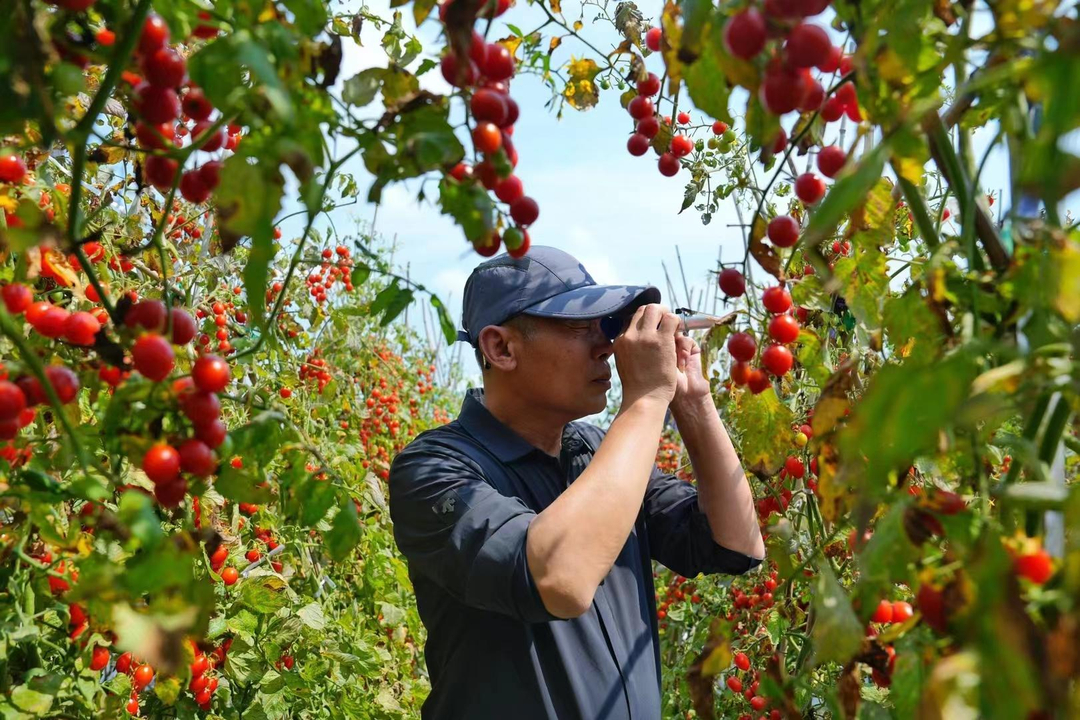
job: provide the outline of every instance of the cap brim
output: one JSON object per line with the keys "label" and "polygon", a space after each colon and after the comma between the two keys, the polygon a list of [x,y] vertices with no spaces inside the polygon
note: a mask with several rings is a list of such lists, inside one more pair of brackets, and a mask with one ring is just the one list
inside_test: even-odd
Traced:
{"label": "cap brim", "polygon": [[661,294],[658,288],[651,286],[606,285],[592,285],[571,290],[542,301],[523,310],[523,314],[542,317],[570,319],[592,319],[601,318],[624,311],[634,310],[642,305],[661,302]]}

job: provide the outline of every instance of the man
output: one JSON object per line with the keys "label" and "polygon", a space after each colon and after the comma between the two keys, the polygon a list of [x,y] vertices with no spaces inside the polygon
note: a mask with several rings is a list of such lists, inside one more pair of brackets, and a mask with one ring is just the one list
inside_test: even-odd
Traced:
{"label": "man", "polygon": [[[760,564],[764,549],[747,480],[712,401],[696,343],[678,332],[679,318],[660,305],[660,292],[654,287],[598,286],[577,259],[555,248],[536,246],[521,260],[502,255],[478,265],[465,284],[462,339],[473,345],[483,371],[483,389],[469,389],[457,420],[419,435],[393,462],[389,478],[389,500],[396,542],[407,560],[421,618],[429,633],[425,652],[433,690],[421,709],[424,720],[657,720],[660,716],[660,665],[652,559],[689,578],[702,573],[744,573]],[[698,486],[658,472],[654,461],[669,406],[688,449]],[[575,420],[605,409],[613,354],[624,392],[619,412],[607,431]]]}

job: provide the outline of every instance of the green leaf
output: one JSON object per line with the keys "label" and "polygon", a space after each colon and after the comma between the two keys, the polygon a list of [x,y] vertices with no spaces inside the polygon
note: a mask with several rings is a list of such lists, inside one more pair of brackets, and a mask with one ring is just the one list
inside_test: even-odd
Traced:
{"label": "green leaf", "polygon": [[451,179],[445,178],[439,183],[440,195],[440,203],[443,214],[448,214],[458,222],[468,240],[474,243],[490,235],[494,229],[493,206],[490,196],[482,187],[474,183],[460,184]]}
{"label": "green leaf", "polygon": [[286,425],[286,417],[277,411],[267,410],[257,414],[245,425],[230,431],[229,436],[232,443],[232,454],[242,456],[247,464],[267,465],[274,457],[282,444],[295,436],[295,431]]}
{"label": "green leaf", "polygon": [[684,79],[688,93],[695,107],[729,124],[733,123],[728,105],[730,88],[720,55],[723,47],[722,32],[724,28],[716,14],[703,33],[706,40],[696,61],[684,68]]}
{"label": "green leaf", "polygon": [[257,683],[265,672],[265,665],[253,643],[241,637],[235,637],[230,648],[228,660],[225,664],[225,674],[232,681],[239,685]]}
{"label": "green leaf", "polygon": [[135,491],[128,491],[121,495],[117,511],[118,519],[125,525],[132,535],[143,547],[148,548],[154,547],[163,537],[160,521],[154,511],[154,501],[144,493]]}
{"label": "green leaf", "polygon": [[880,328],[882,317],[882,302],[888,294],[889,282],[886,274],[887,262],[886,254],[876,249],[864,249],[856,247],[853,251],[856,257],[843,257],[836,261],[834,275],[843,285],[843,296],[852,315],[868,329],[873,330]]}
{"label": "green leaf", "polygon": [[371,316],[377,315],[386,309],[402,291],[398,279],[395,278],[390,284],[378,293],[369,306],[368,311]]}
{"label": "green leaf", "polygon": [[306,527],[311,527],[323,519],[329,509],[335,502],[337,498],[337,491],[331,483],[309,476],[302,484],[297,487],[297,496],[301,508],[300,523]]}
{"label": "green leaf", "polygon": [[798,243],[799,248],[817,245],[832,236],[845,216],[857,206],[877,184],[881,176],[890,152],[890,146],[887,140],[882,142],[861,158],[856,168],[843,176],[830,188],[821,204],[812,214],[809,222]]}
{"label": "green leaf", "polygon": [[269,489],[257,487],[258,479],[252,474],[253,470],[249,468],[235,468],[229,463],[225,463],[220,466],[218,477],[214,480],[214,489],[225,498],[238,502],[261,504],[268,502],[273,496]]}
{"label": "green leaf", "polygon": [[317,631],[321,631],[328,623],[321,607],[317,602],[312,602],[297,610],[297,615],[306,626],[311,629]]}
{"label": "green leaf", "polygon": [[116,673],[104,686],[112,693],[121,697],[125,697],[130,693],[132,688],[131,677],[123,673]]}
{"label": "green leaf", "polygon": [[43,715],[50,710],[54,699],[53,695],[42,693],[31,689],[25,685],[20,685],[12,688],[10,697],[12,704],[18,709],[38,715]]}
{"label": "green leaf", "polygon": [[[214,196],[219,223],[231,233],[241,236],[251,236],[256,234],[262,226],[270,224],[281,207],[282,185],[277,167],[268,168],[265,163],[251,164],[248,158],[239,154],[235,154],[225,160],[221,175],[221,182]],[[268,172],[273,173],[274,182],[268,181]]]}
{"label": "green leaf", "polygon": [[270,104],[273,109],[282,120],[288,122],[293,119],[294,111],[290,96],[282,84],[271,56],[267,48],[255,40],[248,30],[239,30],[233,35],[236,59],[249,70],[252,77],[261,83],[261,94]]}
{"label": "green leaf", "polygon": [[327,21],[326,4],[318,0],[284,0],[284,5],[293,13],[293,20],[296,24],[299,31],[303,34],[313,36],[322,31]]}
{"label": "green leaf", "polygon": [[828,353],[820,337],[812,331],[802,328],[800,332],[797,343],[797,358],[810,377],[819,387],[823,387],[826,382],[832,374],[832,370],[828,364]]}
{"label": "green leaf", "polygon": [[1061,510],[1069,496],[1069,486],[1052,481],[1040,482],[1014,483],[1006,487],[1002,495],[1009,501],[1027,509],[1050,510]]}
{"label": "green leaf", "polygon": [[243,71],[237,60],[235,47],[232,35],[224,35],[210,42],[202,47],[188,59],[188,71],[191,79],[217,107],[227,108],[232,105],[233,93],[242,94],[245,90]]}
{"label": "green leaf", "polygon": [[744,466],[748,471],[767,476],[776,475],[791,449],[790,433],[778,432],[778,428],[789,429],[795,417],[788,407],[781,403],[774,389],[770,387],[763,392],[756,395],[748,391],[740,393],[736,399],[736,410],[728,419],[738,431],[740,454]]}
{"label": "green leaf", "polygon": [[891,507],[886,515],[875,524],[873,533],[866,545],[858,554],[859,580],[857,595],[862,601],[862,607],[868,621],[881,598],[886,596],[894,583],[913,583],[910,564],[919,557],[919,548],[912,544],[904,527],[904,516],[910,502],[899,502]]}
{"label": "green leaf", "polygon": [[58,228],[46,220],[44,213],[37,203],[28,198],[24,198],[19,201],[14,215],[21,222],[21,226],[17,227],[8,226],[4,220],[0,237],[12,250],[20,252],[39,245],[48,240],[61,240],[61,234]]}
{"label": "green leaf", "polygon": [[358,107],[364,107],[373,101],[382,85],[386,72],[386,68],[367,68],[344,82],[341,96],[343,101],[350,105]]}
{"label": "green leaf", "polygon": [[418,67],[414,74],[418,77],[438,66],[438,63],[430,58],[425,58]]}
{"label": "green leaf", "polygon": [[343,561],[360,540],[361,530],[358,520],[355,506],[350,498],[346,498],[342,503],[339,511],[335,517],[331,530],[325,536],[326,545],[332,559],[336,561]]}
{"label": "green leaf", "polygon": [[287,584],[285,580],[275,575],[260,575],[247,578],[241,582],[238,602],[257,614],[271,614],[290,603],[290,597]]}
{"label": "green leaf", "polygon": [[231,633],[240,635],[248,639],[252,639],[257,631],[259,619],[256,615],[245,609],[241,608],[236,613],[225,619],[225,626]]}
{"label": "green leaf", "polygon": [[397,108],[401,101],[411,99],[419,90],[419,81],[413,74],[396,64],[393,64],[383,72],[382,92],[384,104],[387,108]]}
{"label": "green leaf", "polygon": [[167,706],[171,706],[175,704],[181,693],[181,687],[179,679],[175,677],[164,677],[159,675],[155,680],[154,691],[155,697],[162,703]]}
{"label": "green leaf", "polygon": [[812,598],[815,620],[812,631],[814,667],[828,662],[845,663],[859,650],[864,633],[862,625],[855,613],[847,596],[837,580],[827,559],[823,559],[818,565],[818,572],[812,582]]}
{"label": "green leaf", "polygon": [[883,310],[883,320],[886,336],[896,352],[902,357],[906,357],[913,351],[928,357],[937,355],[944,340],[941,320],[935,316],[923,294],[921,286],[917,284],[910,286],[901,296],[891,296],[886,299]]}
{"label": "green leaf", "polygon": [[448,345],[453,345],[457,340],[457,331],[448,311],[439,297],[433,294],[430,299],[433,307],[435,308],[441,329]]}
{"label": "green leaf", "polygon": [[194,558],[191,553],[183,553],[171,543],[162,543],[152,550],[141,553],[129,560],[122,576],[122,584],[134,597],[160,592],[167,588],[181,587],[187,584],[193,576]]}
{"label": "green leaf", "polygon": [[413,5],[413,15],[415,23],[418,27],[427,17],[435,6],[437,0],[414,0]]}
{"label": "green leaf", "polygon": [[361,263],[357,263],[350,276],[350,281],[354,288],[358,288],[365,283],[370,276],[372,271],[368,265]]}
{"label": "green leaf", "polygon": [[[248,298],[264,298],[267,292],[269,267],[275,256],[277,249],[273,239],[273,217],[265,214],[260,217],[252,237],[251,247],[243,273],[245,290]],[[252,318],[255,323],[261,324],[266,313],[266,305],[262,302],[249,302],[248,306],[252,314]],[[262,331],[267,332],[266,328],[262,326]]]}
{"label": "green leaf", "polygon": [[851,466],[850,480],[868,483],[867,487],[876,492],[884,492],[889,472],[936,447],[939,430],[948,425],[968,396],[971,383],[977,373],[977,365],[969,354],[959,352],[934,364],[932,373],[923,364],[887,365],[874,376],[868,390],[840,435],[841,456],[853,464],[856,458],[866,458],[865,470]]}
{"label": "green leaf", "polygon": [[380,322],[381,327],[387,326],[411,304],[414,296],[414,290],[402,289],[393,296],[384,309],[382,318]]}
{"label": "green leaf", "polygon": [[806,275],[790,284],[790,292],[794,304],[813,310],[829,311],[832,306],[832,298],[826,291],[819,276],[815,275]]}
{"label": "green leaf", "polygon": [[895,706],[898,717],[918,717],[923,688],[928,676],[928,671],[924,659],[926,650],[933,645],[933,639],[928,629],[924,626],[918,626],[907,633],[895,643],[896,663],[892,675],[892,682],[889,695]]}
{"label": "green leaf", "polygon": [[400,122],[392,127],[391,131],[397,138],[397,152],[394,157],[397,165],[395,179],[418,176],[430,170],[454,165],[464,159],[464,149],[449,123],[446,103],[424,105],[403,115]]}
{"label": "green leaf", "polygon": [[762,106],[757,93],[750,93],[747,101],[746,118],[746,130],[752,141],[751,148],[771,148],[780,130],[780,124],[777,116],[769,112]]}

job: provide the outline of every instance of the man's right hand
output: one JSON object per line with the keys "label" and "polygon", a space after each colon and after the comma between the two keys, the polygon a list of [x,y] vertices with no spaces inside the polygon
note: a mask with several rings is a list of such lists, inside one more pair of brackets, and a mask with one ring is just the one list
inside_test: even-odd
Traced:
{"label": "man's right hand", "polygon": [[676,334],[680,324],[680,318],[662,305],[653,303],[641,306],[636,310],[625,331],[615,340],[613,349],[623,392],[623,407],[627,407],[641,399],[654,400],[667,406],[675,395],[679,372],[677,364]]}

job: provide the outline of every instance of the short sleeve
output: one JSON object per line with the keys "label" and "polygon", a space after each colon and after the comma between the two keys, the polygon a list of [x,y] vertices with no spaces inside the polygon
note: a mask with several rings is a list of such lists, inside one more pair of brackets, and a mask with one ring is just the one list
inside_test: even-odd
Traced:
{"label": "short sleeve", "polygon": [[526,546],[528,529],[536,514],[516,498],[505,496],[486,482],[478,465],[448,449],[417,447],[413,445],[394,459],[389,476],[389,505],[395,540],[411,569],[429,578],[459,601],[471,607],[500,613],[531,623],[561,620],[545,608],[527,563]]}
{"label": "short sleeve", "polygon": [[697,490],[695,486],[672,475],[663,473],[655,465],[644,498],[645,520],[652,558],[672,570],[690,579],[700,574],[742,574],[759,565],[761,560],[724,547],[715,542],[707,515],[699,507]]}

